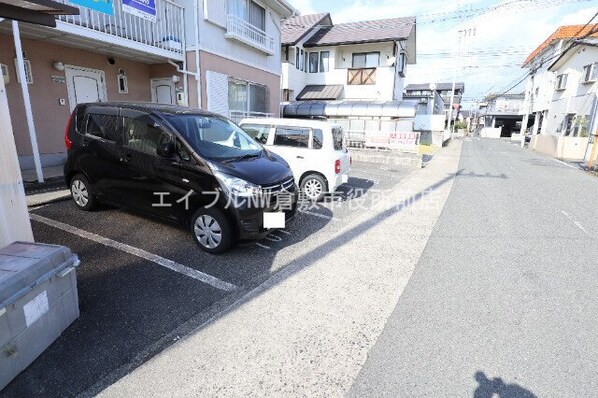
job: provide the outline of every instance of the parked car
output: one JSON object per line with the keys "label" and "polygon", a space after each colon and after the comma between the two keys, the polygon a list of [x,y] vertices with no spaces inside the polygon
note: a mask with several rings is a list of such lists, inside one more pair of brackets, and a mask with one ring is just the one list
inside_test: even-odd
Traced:
{"label": "parked car", "polygon": [[255,118],[242,120],[239,125],[252,137],[271,151],[283,157],[289,164],[295,177],[295,181],[305,195],[311,200],[318,201],[327,193],[333,193],[341,185],[348,182],[348,176],[351,166],[351,155],[344,143],[342,127],[325,121],[294,119]]}
{"label": "parked car", "polygon": [[[277,213],[276,218],[290,220],[296,212],[297,191],[291,169],[284,159],[256,142],[239,127],[224,117],[190,108],[149,104],[115,103],[96,103],[76,106],[65,131],[65,139],[68,155],[64,168],[64,175],[75,203],[81,210],[92,210],[100,201],[166,220],[184,223],[189,227],[195,240],[204,251],[212,253],[221,253],[227,250],[239,239],[259,239],[265,237],[271,230],[264,227],[265,214]],[[278,200],[284,195],[286,200]]]}

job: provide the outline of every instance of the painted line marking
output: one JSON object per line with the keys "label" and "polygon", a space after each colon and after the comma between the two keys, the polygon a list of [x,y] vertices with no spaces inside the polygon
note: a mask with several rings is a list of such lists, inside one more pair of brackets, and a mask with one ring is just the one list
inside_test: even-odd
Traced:
{"label": "painted line marking", "polygon": [[567,166],[571,168],[577,169],[576,167],[572,165],[555,158],[550,158],[553,160],[557,162]]}
{"label": "painted line marking", "polygon": [[192,268],[143,250],[81,229],[70,225],[35,214],[30,214],[30,219],[81,237],[144,259],[152,262],[163,267],[200,281],[218,289],[225,291],[233,291],[237,289],[237,286],[221,280],[217,278]]}
{"label": "painted line marking", "polygon": [[298,210],[299,212],[317,217],[330,220],[341,221],[340,219],[325,215],[309,211],[305,210]]}
{"label": "painted line marking", "polygon": [[269,246],[261,244],[261,243],[258,242],[254,243],[258,246],[269,250],[270,248]]}
{"label": "painted line marking", "polygon": [[579,221],[574,220],[572,216],[568,213],[562,210],[561,211],[562,215],[563,214],[574,224],[587,235],[590,236],[590,234],[583,226]]}
{"label": "painted line marking", "polygon": [[285,230],[277,230],[277,232],[279,232],[289,235],[291,235],[291,233]]}

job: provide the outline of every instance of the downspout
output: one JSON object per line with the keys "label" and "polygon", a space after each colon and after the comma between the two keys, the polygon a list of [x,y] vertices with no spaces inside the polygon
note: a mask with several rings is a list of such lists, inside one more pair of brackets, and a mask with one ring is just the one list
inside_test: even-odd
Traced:
{"label": "downspout", "polygon": [[13,34],[18,67],[17,73],[18,73],[23,98],[26,118],[32,149],[38,183],[43,183],[44,181],[42,168],[34,121],[32,111],[28,86],[26,79],[22,47],[18,22],[13,20],[12,25]]}
{"label": "downspout", "polygon": [[199,4],[198,6],[199,0],[194,0],[194,5],[195,35],[195,61],[196,71],[195,75],[197,92],[197,98],[198,108],[202,109],[201,76],[200,64],[199,43]]}

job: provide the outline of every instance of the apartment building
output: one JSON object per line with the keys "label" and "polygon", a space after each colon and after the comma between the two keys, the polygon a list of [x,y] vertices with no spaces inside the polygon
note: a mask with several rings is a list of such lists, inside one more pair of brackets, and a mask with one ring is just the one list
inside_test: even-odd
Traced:
{"label": "apartment building", "polygon": [[[69,3],[78,8],[81,14],[57,16],[56,28],[20,23],[16,33],[10,20],[0,20],[0,65],[5,81],[11,118],[21,169],[31,169],[36,164],[45,166],[62,164],[66,156],[63,139],[64,129],[72,110],[79,103],[102,101],[138,101],[174,104],[187,104],[238,118],[253,114],[266,115],[278,113],[280,98],[280,21],[297,13],[285,0],[154,0],[147,3],[133,0],[112,0],[104,2],[89,0],[73,0]],[[28,91],[24,96],[19,83],[18,69],[24,70]],[[22,62],[18,62],[16,52],[19,44],[23,55]],[[31,109],[33,124],[27,121],[27,108]]]}

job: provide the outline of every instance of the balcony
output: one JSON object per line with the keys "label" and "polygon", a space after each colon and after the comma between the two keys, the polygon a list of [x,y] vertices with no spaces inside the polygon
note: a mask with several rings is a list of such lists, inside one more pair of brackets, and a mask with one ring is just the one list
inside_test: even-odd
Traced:
{"label": "balcony", "polygon": [[227,17],[227,31],[224,37],[237,40],[245,44],[253,47],[270,56],[275,54],[274,37],[268,36],[265,32],[239,17],[229,14]]}
{"label": "balcony", "polygon": [[[156,10],[156,22],[147,20],[123,11],[121,0],[113,0],[113,16],[69,3],[69,5],[79,8],[81,15],[63,15],[57,17],[57,29],[69,33],[107,44],[103,47],[116,47],[120,50],[129,50],[131,57],[136,58],[136,53],[150,54],[150,56],[180,60],[184,60],[184,7],[167,0],[155,0]],[[67,3],[67,0],[57,0],[62,3]]]}
{"label": "balcony", "polygon": [[349,68],[347,75],[347,85],[376,85],[376,68]]}

